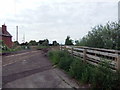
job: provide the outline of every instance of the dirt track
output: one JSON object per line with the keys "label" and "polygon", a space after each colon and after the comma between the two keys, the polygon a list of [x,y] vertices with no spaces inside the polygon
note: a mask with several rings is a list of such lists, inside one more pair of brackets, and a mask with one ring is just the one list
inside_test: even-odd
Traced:
{"label": "dirt track", "polygon": [[[80,87],[77,84],[64,73],[58,69],[53,68],[51,63],[49,59],[46,55],[46,53],[41,50],[31,50],[31,51],[19,53],[13,55],[3,56],[2,60],[3,62],[3,69],[2,67],[3,75],[3,88],[65,88]],[[65,80],[62,79],[64,78]]]}

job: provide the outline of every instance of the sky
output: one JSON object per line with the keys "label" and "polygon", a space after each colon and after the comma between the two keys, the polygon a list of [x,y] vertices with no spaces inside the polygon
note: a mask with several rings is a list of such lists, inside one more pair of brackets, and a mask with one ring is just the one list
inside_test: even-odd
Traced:
{"label": "sky", "polygon": [[19,34],[19,42],[22,43],[23,41],[24,35],[25,37],[25,41],[35,40],[37,41],[45,39],[49,39],[50,43],[55,40],[59,43],[61,44],[62,42],[64,45],[65,40],[68,35],[72,38],[70,39],[76,40],[80,39],[84,36],[87,35],[88,31],[91,31],[94,26],[102,24],[103,25],[107,23],[109,21],[118,21],[118,1],[120,0],[0,0],[0,23],[1,27],[5,22],[6,27],[7,25],[7,30],[11,33],[13,37],[12,40],[15,41],[16,39],[16,26],[18,26]]}

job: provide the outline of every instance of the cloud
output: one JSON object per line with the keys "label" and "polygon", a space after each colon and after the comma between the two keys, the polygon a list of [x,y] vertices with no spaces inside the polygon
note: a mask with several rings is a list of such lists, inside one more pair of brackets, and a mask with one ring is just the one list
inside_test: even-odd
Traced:
{"label": "cloud", "polygon": [[[53,2],[45,2],[48,0],[42,1],[44,0],[41,0],[39,3],[38,0],[33,0],[29,2],[25,0],[16,0],[16,4],[15,13],[13,13],[14,11],[8,15],[4,14],[4,15],[6,18],[2,20],[2,19],[0,20],[4,22],[4,20],[6,21],[8,26],[8,30],[13,34],[13,38],[15,38],[15,27],[17,24],[19,27],[19,40],[21,43],[23,35],[25,32],[27,42],[28,41],[32,39],[33,39],[37,40],[47,38],[51,41],[55,39],[59,41],[57,42],[63,43],[67,35],[70,35],[73,39],[77,39],[82,38],[85,34],[86,36],[87,32],[91,30],[91,26],[92,27],[99,24],[104,24],[109,21],[117,21],[117,13],[118,15],[117,8],[117,3],[115,2],[81,2],[70,0],[70,2],[68,2],[65,0],[60,1],[57,0]],[[14,27],[14,28],[10,28],[10,27]]]}

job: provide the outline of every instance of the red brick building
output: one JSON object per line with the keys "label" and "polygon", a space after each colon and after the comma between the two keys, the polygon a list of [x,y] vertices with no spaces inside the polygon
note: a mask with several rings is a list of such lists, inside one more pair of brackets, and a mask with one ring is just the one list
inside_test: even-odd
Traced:
{"label": "red brick building", "polygon": [[4,23],[4,26],[3,24],[1,28],[0,26],[0,40],[2,40],[5,45],[10,48],[11,48],[13,44],[12,39],[12,35],[7,31],[7,27]]}

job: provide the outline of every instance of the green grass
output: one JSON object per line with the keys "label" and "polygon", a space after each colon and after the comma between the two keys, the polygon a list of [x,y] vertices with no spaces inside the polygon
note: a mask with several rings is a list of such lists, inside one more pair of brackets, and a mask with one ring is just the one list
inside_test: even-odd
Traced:
{"label": "green grass", "polygon": [[0,51],[3,53],[9,53],[19,51],[24,49],[21,48],[9,48],[5,50]]}
{"label": "green grass", "polygon": [[47,48],[49,48],[49,46],[38,46],[37,49],[39,50]]}
{"label": "green grass", "polygon": [[61,58],[67,56],[67,53],[63,51],[55,50],[56,51],[49,52],[49,56],[51,61],[52,61],[53,64],[58,64],[59,63]]}
{"label": "green grass", "polygon": [[49,52],[49,57],[52,63],[56,65],[60,68],[64,70],[72,77],[76,79],[81,83],[87,84],[86,83],[92,84],[90,85],[94,88],[104,88],[106,90],[112,90],[110,89],[120,88],[120,71],[114,72],[109,68],[109,62],[106,62],[106,60],[103,60],[98,66],[98,67],[88,64],[84,62],[80,59],[70,56],[67,51],[62,51],[56,50],[58,51],[53,51]]}
{"label": "green grass", "polygon": [[[3,47],[5,48],[0,49],[0,53],[9,53],[18,51],[25,50],[25,47],[23,46],[19,47],[15,47],[9,48],[6,46]],[[31,48],[26,48],[29,49]]]}
{"label": "green grass", "polygon": [[22,48],[21,47],[19,48],[14,47],[10,48],[9,48],[4,44],[2,40],[0,40],[0,53],[9,53],[21,50]]}

